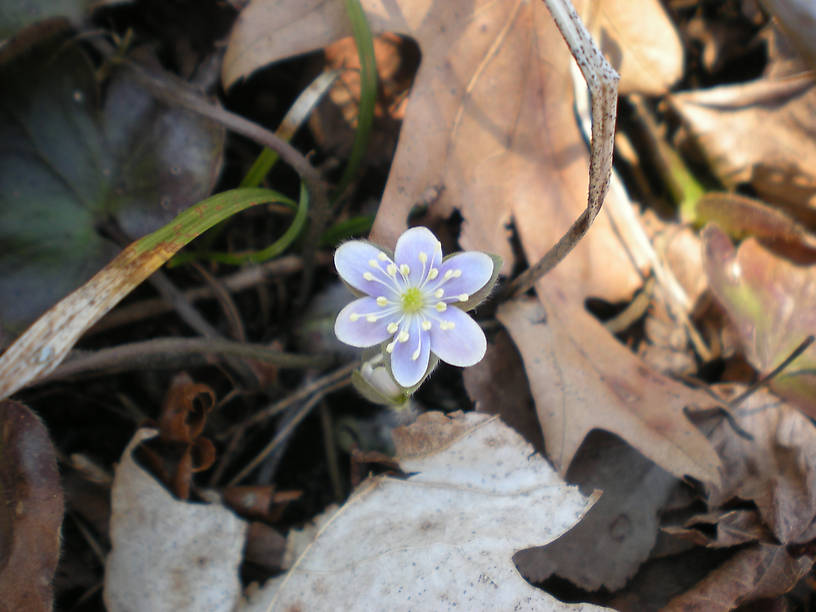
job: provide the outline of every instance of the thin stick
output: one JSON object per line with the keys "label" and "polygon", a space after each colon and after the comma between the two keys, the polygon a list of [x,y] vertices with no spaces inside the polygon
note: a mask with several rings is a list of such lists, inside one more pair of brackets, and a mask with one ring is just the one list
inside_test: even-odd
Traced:
{"label": "thin stick", "polygon": [[328,387],[324,388],[317,392],[294,414],[292,418],[261,451],[257,456],[253,459],[229,481],[228,486],[235,486],[247,476],[280,444],[290,435],[295,428],[311,411],[322,399],[325,395],[331,392],[342,388],[349,383],[346,381],[340,381]]}
{"label": "thin stick", "polygon": [[[270,276],[295,274],[303,269],[302,259],[295,255],[289,255],[255,266],[248,266],[232,274],[217,279],[227,290],[234,293],[248,289],[263,283]],[[171,311],[172,307],[162,298],[150,298],[128,305],[121,306],[111,312],[85,333],[88,336],[120,326],[130,324]],[[200,286],[184,291],[184,296],[191,302],[207,299],[213,299],[213,289],[209,286]],[[319,257],[318,263],[322,265],[330,260]]]}
{"label": "thin stick", "polygon": [[339,368],[303,387],[283,400],[279,401],[256,413],[245,421],[232,427],[225,432],[224,436],[233,436],[238,432],[245,430],[266,420],[282,412],[295,403],[304,399],[327,386],[342,380],[344,385],[349,384],[351,372],[360,364],[357,360]]}
{"label": "thin stick", "polygon": [[795,350],[768,374],[762,377],[748,387],[745,391],[735,398],[729,401],[728,405],[732,410],[739,406],[743,401],[761,387],[764,386],[781,372],[793,361],[803,353],[816,339],[813,335],[809,335],[799,344]]}
{"label": "thin stick", "polygon": [[36,384],[72,377],[109,374],[140,369],[161,369],[178,367],[180,363],[187,366],[208,363],[211,356],[226,356],[256,360],[286,368],[298,369],[324,367],[331,362],[331,357],[320,355],[301,355],[273,350],[261,345],[243,343],[213,338],[182,338],[168,337],[122,345],[88,354],[81,354],[65,362],[46,377],[37,380]]}
{"label": "thin stick", "polygon": [[586,233],[602,207],[608,189],[611,174],[619,76],[603,56],[568,0],[544,0],[546,5],[578,65],[590,89],[592,102],[592,133],[590,150],[589,183],[587,207],[557,243],[536,263],[506,286],[501,297],[505,299],[523,294],[567,256]]}

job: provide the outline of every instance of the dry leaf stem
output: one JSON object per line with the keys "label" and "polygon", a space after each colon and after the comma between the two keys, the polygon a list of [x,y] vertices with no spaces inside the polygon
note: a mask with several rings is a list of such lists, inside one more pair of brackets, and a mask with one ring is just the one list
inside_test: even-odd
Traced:
{"label": "dry leaf stem", "polygon": [[248,419],[231,427],[222,434],[221,438],[230,438],[219,463],[212,475],[210,481],[211,486],[219,482],[231,456],[235,453],[247,430],[281,413],[300,401],[306,399],[313,394],[318,394],[321,398],[327,393],[326,388],[338,389],[350,384],[351,374],[354,369],[359,366],[359,361],[353,361],[323,376],[304,386],[287,397],[270,405],[266,408],[255,413]]}
{"label": "dry leaf stem", "polygon": [[[296,255],[289,255],[257,265],[245,267],[231,275],[220,277],[217,280],[225,289],[233,293],[245,290],[261,284],[270,276],[295,274],[303,269],[303,262],[301,257]],[[134,323],[169,312],[171,308],[163,298],[150,298],[128,305],[122,306],[110,313],[96,325],[88,331],[87,336],[117,327]],[[190,302],[214,298],[213,288],[209,286],[201,286],[184,291],[185,298]],[[319,265],[326,262],[318,260]]]}
{"label": "dry leaf stem", "polygon": [[523,294],[567,256],[586,233],[602,207],[609,184],[612,167],[619,75],[605,59],[578,16],[569,0],[544,0],[556,24],[578,65],[591,92],[592,120],[589,173],[589,183],[587,207],[557,243],[535,264],[512,281],[503,292],[504,299]]}

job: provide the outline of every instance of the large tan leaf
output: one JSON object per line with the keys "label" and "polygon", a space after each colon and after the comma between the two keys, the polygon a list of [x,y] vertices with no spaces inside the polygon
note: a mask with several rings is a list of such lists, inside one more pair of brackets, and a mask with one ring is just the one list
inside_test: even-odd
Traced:
{"label": "large tan leaf", "polygon": [[523,356],[550,458],[561,473],[565,472],[584,437],[593,429],[603,429],[617,434],[655,463],[678,477],[689,475],[706,482],[718,482],[720,463],[709,442],[688,420],[683,412],[684,407],[707,406],[711,401],[708,395],[685,387],[651,370],[602,328],[601,324],[582,309],[577,307],[558,289],[543,290],[539,284],[541,303],[533,301],[513,301],[500,306],[497,316],[507,329]]}
{"label": "large tan leaf", "polygon": [[[508,225],[513,219],[529,261],[535,261],[545,253],[586,206],[589,154],[574,117],[570,55],[543,2],[470,0],[390,2],[365,0],[361,1],[374,32],[393,31],[413,37],[419,44],[423,57],[406,110],[399,143],[373,231],[374,240],[391,246],[405,227],[408,212],[414,204],[426,201],[430,192],[440,194],[430,207],[433,215],[445,217],[458,208],[465,220],[460,238],[463,248],[491,251],[504,257],[507,272],[513,264]],[[351,32],[342,3],[311,0],[255,0],[241,13],[230,38],[222,75],[226,86],[273,61],[317,49]],[[602,211],[589,236],[558,269],[571,279],[576,293],[598,295],[614,301],[626,297],[640,281],[611,230],[608,215]]]}
{"label": "large tan leaf", "polygon": [[575,7],[591,34],[620,75],[619,93],[623,95],[634,92],[653,95],[665,93],[683,74],[683,48],[677,31],[660,2],[656,0],[574,0]]}

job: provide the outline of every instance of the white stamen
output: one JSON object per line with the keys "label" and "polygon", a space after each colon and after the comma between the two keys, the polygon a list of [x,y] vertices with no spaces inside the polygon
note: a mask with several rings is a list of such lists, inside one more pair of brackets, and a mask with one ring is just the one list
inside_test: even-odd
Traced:
{"label": "white stamen", "polygon": [[419,258],[420,263],[425,264],[427,261],[428,257],[426,253],[421,251],[418,255],[418,260]]}
{"label": "white stamen", "polygon": [[360,314],[356,313],[352,313],[349,315],[349,319],[353,322],[356,322],[361,316]]}
{"label": "white stamen", "polygon": [[440,324],[440,329],[443,330],[448,330],[452,329],[456,326],[453,322],[447,321],[441,321]]}
{"label": "white stamen", "polygon": [[432,322],[429,320],[423,320],[421,324],[422,329],[426,331],[430,330],[432,326]]}
{"label": "white stamen", "polygon": [[429,271],[428,276],[428,280],[433,280],[438,277],[439,271],[437,268],[431,268]]}
{"label": "white stamen", "polygon": [[443,278],[445,280],[449,280],[454,275],[454,271],[452,270],[447,270],[444,275]]}
{"label": "white stamen", "polygon": [[379,266],[379,265],[376,259],[372,259],[368,262],[370,266],[374,268],[378,268]]}
{"label": "white stamen", "polygon": [[458,300],[461,302],[466,302],[469,298],[469,296],[467,294],[463,293],[458,296]]}
{"label": "white stamen", "polygon": [[434,296],[438,299],[443,297],[444,293],[444,291],[441,287],[434,292]]}
{"label": "white stamen", "polygon": [[400,272],[403,276],[408,276],[410,273],[410,269],[408,265],[406,264],[401,264],[399,268]]}
{"label": "white stamen", "polygon": [[406,331],[402,331],[397,337],[398,342],[404,343],[408,341],[409,339],[409,333]]}
{"label": "white stamen", "polygon": [[447,308],[447,304],[443,302],[438,302],[435,306],[436,310],[439,312],[444,312]]}
{"label": "white stamen", "polygon": [[459,269],[455,269],[457,270],[453,270],[452,276],[455,278],[458,278],[462,276],[462,271]]}
{"label": "white stamen", "polygon": [[398,326],[396,322],[392,322],[387,325],[387,331],[392,334],[397,332],[396,331],[398,330]]}
{"label": "white stamen", "polygon": [[377,316],[373,314],[370,314],[366,316],[366,318],[367,322],[372,323],[376,322],[378,319],[378,317]]}
{"label": "white stamen", "polygon": [[376,302],[378,306],[383,307],[387,305],[388,303],[388,299],[384,296],[380,296],[376,298]]}
{"label": "white stamen", "polygon": [[417,360],[419,357],[420,353],[420,349],[418,347],[413,353],[411,357],[412,360]]}
{"label": "white stamen", "polygon": [[392,276],[393,277],[395,276],[397,271],[397,266],[392,263],[388,265],[386,270],[387,270],[388,275]]}
{"label": "white stamen", "polygon": [[383,262],[388,260],[388,258],[386,254],[382,252],[379,252],[377,256],[378,259]]}
{"label": "white stamen", "polygon": [[390,354],[391,353],[392,353],[394,349],[395,344],[394,340],[386,345],[386,352]]}
{"label": "white stamen", "polygon": [[374,275],[370,272],[366,272],[363,274],[363,278],[368,281],[373,281],[374,279]]}

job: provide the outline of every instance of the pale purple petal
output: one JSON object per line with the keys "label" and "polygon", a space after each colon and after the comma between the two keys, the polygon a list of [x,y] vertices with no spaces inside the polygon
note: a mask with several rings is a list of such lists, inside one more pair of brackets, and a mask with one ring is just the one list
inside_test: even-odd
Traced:
{"label": "pale purple petal", "polygon": [[[395,342],[394,348],[391,354],[391,367],[395,380],[403,387],[411,387],[417,384],[421,379],[428,367],[430,351],[430,341],[428,332],[421,329],[420,324],[420,317],[414,316],[407,327],[409,338],[407,342]],[[418,352],[417,360],[412,358]]]}
{"label": "pale purple petal", "polygon": [[[424,227],[416,227],[408,230],[401,235],[397,242],[395,250],[395,261],[398,265],[407,264],[409,268],[409,282],[416,287],[423,279],[423,273],[427,273],[431,266],[438,267],[442,259],[441,244],[431,231]],[[427,260],[424,264],[419,257],[419,253],[425,253]]]}
{"label": "pale purple petal", "polygon": [[[459,308],[449,306],[444,312],[435,316],[430,331],[431,351],[441,360],[452,365],[463,367],[472,366],[482,359],[486,351],[486,339],[484,333],[476,322]],[[452,329],[442,329],[439,324],[442,320],[455,325]]]}
{"label": "pale purple petal", "polygon": [[[392,263],[390,258],[383,262],[379,257],[382,251],[373,245],[363,241],[350,241],[341,245],[336,251],[334,256],[335,266],[341,278],[347,283],[359,291],[376,297],[382,295],[389,296],[393,294],[395,290],[394,279],[390,278],[385,272],[387,264]],[[375,280],[366,280],[363,275],[367,272],[371,273]],[[377,262],[377,267],[372,266],[370,262]]]}
{"label": "pale purple petal", "polygon": [[[384,341],[393,335],[386,330],[388,323],[399,319],[397,314],[380,318],[375,322],[369,322],[364,315],[382,313],[384,309],[377,305],[376,300],[370,297],[364,297],[353,301],[341,310],[335,322],[335,334],[340,341],[353,346],[363,348],[373,346]],[[352,314],[362,315],[352,321]]]}
{"label": "pale purple petal", "polygon": [[[451,256],[439,266],[439,275],[435,287],[441,287],[444,291],[444,297],[445,301],[456,296],[463,294],[470,296],[482,288],[490,279],[493,273],[493,261],[491,257],[484,253],[476,251],[468,251]],[[460,271],[462,275],[445,280],[446,273],[456,271]]]}

